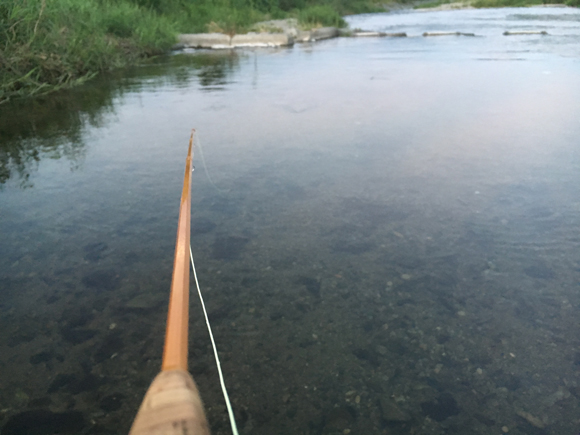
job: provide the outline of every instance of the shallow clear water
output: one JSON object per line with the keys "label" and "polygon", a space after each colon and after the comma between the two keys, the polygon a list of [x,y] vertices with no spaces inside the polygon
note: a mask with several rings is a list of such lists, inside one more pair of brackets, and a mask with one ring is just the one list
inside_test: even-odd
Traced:
{"label": "shallow clear water", "polygon": [[[0,106],[0,417],[5,433],[126,433],[147,386],[159,369],[185,154],[190,128],[197,127],[211,183],[197,151],[193,185],[193,250],[241,433],[319,434],[350,433],[427,434],[575,434],[580,427],[580,350],[577,336],[580,300],[580,148],[580,61],[577,9],[530,8],[494,10],[388,14],[353,17],[350,26],[372,30],[407,31],[409,39],[338,39],[290,49],[178,54],[41,100]],[[228,433],[226,414],[198,302],[191,303],[191,369],[203,395],[214,434]],[[423,31],[470,31],[482,37],[418,37]],[[549,36],[501,36],[504,29],[547,29]]]}

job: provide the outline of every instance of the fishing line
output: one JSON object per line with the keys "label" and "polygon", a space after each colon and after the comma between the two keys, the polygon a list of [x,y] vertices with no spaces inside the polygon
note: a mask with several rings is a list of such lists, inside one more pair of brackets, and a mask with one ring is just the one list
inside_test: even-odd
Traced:
{"label": "fishing line", "polygon": [[204,169],[204,171],[209,182],[216,190],[220,195],[223,195],[229,192],[224,190],[223,190],[217,187],[210,176],[204,156],[202,147],[201,142],[199,138],[199,134],[198,132],[195,136],[195,142],[198,146],[199,152],[200,150],[200,155]]}
{"label": "fishing line", "polygon": [[228,412],[232,431],[234,435],[238,435],[238,431],[230,401],[225,384],[220,362],[211,327],[205,305],[200,288],[194,263],[191,246],[190,244],[190,257],[196,286],[203,310],[207,327],[211,341],[215,358],[222,390]]}

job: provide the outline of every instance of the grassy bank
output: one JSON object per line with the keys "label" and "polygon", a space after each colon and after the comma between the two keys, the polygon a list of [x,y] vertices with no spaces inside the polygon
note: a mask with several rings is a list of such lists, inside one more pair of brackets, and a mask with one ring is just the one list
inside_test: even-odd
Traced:
{"label": "grassy bank", "polygon": [[343,14],[379,11],[381,0],[1,0],[0,5],[0,103],[16,97],[36,95],[81,82],[103,71],[135,63],[140,59],[168,50],[174,42],[177,34],[213,31],[232,33],[245,32],[255,22],[268,19],[295,17],[310,27],[322,25],[344,26]]}
{"label": "grassy bank", "polygon": [[0,5],[0,101],[17,96],[25,96],[38,94],[90,78],[100,71],[128,64],[143,56],[150,55],[168,48],[173,44],[176,30],[171,21],[148,10],[126,2],[90,0],[3,0]]}

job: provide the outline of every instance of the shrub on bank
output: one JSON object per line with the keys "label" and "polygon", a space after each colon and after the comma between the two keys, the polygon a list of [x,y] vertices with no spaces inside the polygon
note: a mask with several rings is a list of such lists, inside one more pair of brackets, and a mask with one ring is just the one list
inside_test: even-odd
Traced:
{"label": "shrub on bank", "polygon": [[310,6],[300,11],[298,17],[300,23],[306,27],[330,26],[337,27],[345,27],[346,23],[340,14],[333,8],[327,5],[317,5],[315,6]]}

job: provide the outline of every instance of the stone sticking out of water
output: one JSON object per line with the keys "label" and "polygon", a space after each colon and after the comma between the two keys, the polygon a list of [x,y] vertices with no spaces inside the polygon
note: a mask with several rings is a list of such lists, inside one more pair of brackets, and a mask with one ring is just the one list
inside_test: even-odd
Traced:
{"label": "stone sticking out of water", "polygon": [[505,36],[514,35],[548,35],[548,31],[537,31],[531,30],[529,31],[522,30],[518,31],[506,31],[502,34]]}
{"label": "stone sticking out of water", "polygon": [[457,32],[425,32],[421,35],[424,37],[443,36],[475,36],[475,34],[473,33],[466,33],[455,31]]}

